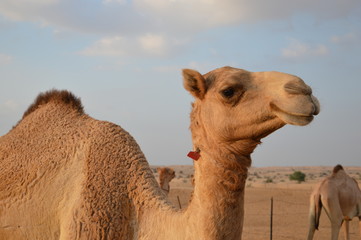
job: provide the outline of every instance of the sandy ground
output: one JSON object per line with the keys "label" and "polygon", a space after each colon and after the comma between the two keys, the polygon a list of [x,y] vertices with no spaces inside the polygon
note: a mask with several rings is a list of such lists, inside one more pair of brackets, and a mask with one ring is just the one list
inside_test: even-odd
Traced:
{"label": "sandy ground", "polygon": [[[316,183],[320,182],[323,178],[331,173],[333,167],[269,167],[265,168],[250,168],[249,175],[246,185],[245,202],[245,214],[242,240],[266,240],[270,239],[270,220],[271,198],[273,198],[273,239],[282,240],[302,240],[307,238],[308,228],[309,197]],[[192,189],[190,178],[193,173],[193,166],[168,166],[173,168],[176,172],[176,177],[170,184],[171,189],[169,198],[174,205],[180,207],[185,208],[188,204]],[[330,238],[330,223],[324,211],[322,210],[319,230],[315,234],[314,240],[322,240]],[[350,240],[360,240],[359,222],[356,217],[350,223]],[[345,167],[346,172],[357,180],[361,187],[361,167]],[[306,174],[306,181],[301,183],[289,180],[289,175],[295,171],[300,171]],[[339,238],[343,240],[343,232],[341,231]]]}

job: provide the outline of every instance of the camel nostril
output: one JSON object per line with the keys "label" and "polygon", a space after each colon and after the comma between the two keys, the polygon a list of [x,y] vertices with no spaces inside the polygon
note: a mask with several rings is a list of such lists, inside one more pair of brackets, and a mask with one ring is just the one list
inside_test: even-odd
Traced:
{"label": "camel nostril", "polygon": [[286,83],[284,86],[285,91],[290,94],[294,94],[311,95],[312,93],[312,89],[308,86],[302,81],[293,81]]}

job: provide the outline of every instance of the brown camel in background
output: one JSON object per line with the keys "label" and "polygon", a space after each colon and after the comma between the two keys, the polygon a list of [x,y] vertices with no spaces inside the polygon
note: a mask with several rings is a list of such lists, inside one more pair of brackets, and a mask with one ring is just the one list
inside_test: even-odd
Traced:
{"label": "brown camel in background", "polygon": [[178,239],[237,240],[241,239],[244,211],[244,197],[245,183],[251,162],[250,155],[263,138],[287,124],[306,126],[319,111],[319,105],[310,88],[299,77],[279,72],[252,72],[225,66],[203,75],[194,70],[183,70],[184,86],[195,98],[192,109],[190,126],[194,149],[199,154],[195,163],[195,186],[192,201],[185,210],[178,210],[169,202],[159,186],[139,146],[129,133],[113,123],[96,120],[84,113],[80,100],[67,91],[51,91],[40,95],[21,120],[10,132],[0,138],[0,239],[62,239],[126,239],[153,240]]}
{"label": "brown camel in background", "polygon": [[332,175],[324,179],[315,189],[311,195],[310,200],[310,224],[308,236],[308,240],[312,240],[316,229],[318,229],[320,216],[322,208],[323,207],[331,222],[331,240],[337,240],[338,238],[341,225],[343,225],[345,240],[349,240],[349,222],[355,217],[359,217],[360,227],[360,238],[361,236],[361,192],[356,180],[348,176],[341,165],[338,165],[334,167]]}

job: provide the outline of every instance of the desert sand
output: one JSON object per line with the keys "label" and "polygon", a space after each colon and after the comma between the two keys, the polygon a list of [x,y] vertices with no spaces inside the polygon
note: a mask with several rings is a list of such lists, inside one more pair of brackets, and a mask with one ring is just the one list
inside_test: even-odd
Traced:
{"label": "desert sand", "polygon": [[[273,239],[282,240],[300,240],[306,239],[309,225],[308,219],[309,205],[309,198],[312,191],[316,184],[331,173],[333,166],[321,166],[317,167],[253,167],[250,169],[245,192],[245,212],[243,234],[242,240],[266,240],[270,239],[270,220],[271,198],[273,198],[273,226],[272,235]],[[168,197],[173,204],[179,208],[186,208],[190,199],[192,191],[191,177],[193,173],[193,166],[183,165],[176,166],[167,166],[173,168],[176,173],[176,177],[170,182],[170,192]],[[315,234],[315,240],[330,239],[330,223],[326,214],[322,210],[319,230]],[[350,236],[351,240],[357,240],[361,239],[358,227],[358,219],[354,218],[350,223]],[[361,187],[361,167],[350,167],[344,166],[346,172],[357,180]],[[295,171],[300,171],[306,174],[306,181],[301,183],[289,180],[289,175]],[[158,178],[155,168],[159,166],[152,166],[153,171],[158,180]],[[342,230],[340,234],[340,239],[344,239]]]}

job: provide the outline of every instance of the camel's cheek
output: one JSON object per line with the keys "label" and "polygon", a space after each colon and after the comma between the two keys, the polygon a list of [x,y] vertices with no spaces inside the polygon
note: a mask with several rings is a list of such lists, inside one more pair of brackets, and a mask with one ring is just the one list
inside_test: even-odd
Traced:
{"label": "camel's cheek", "polygon": [[236,137],[237,129],[242,127],[242,123],[239,119],[239,111],[237,114],[229,108],[219,107],[213,105],[212,107],[204,106],[201,113],[203,128],[206,130],[207,138],[211,138],[214,140],[223,140]]}

